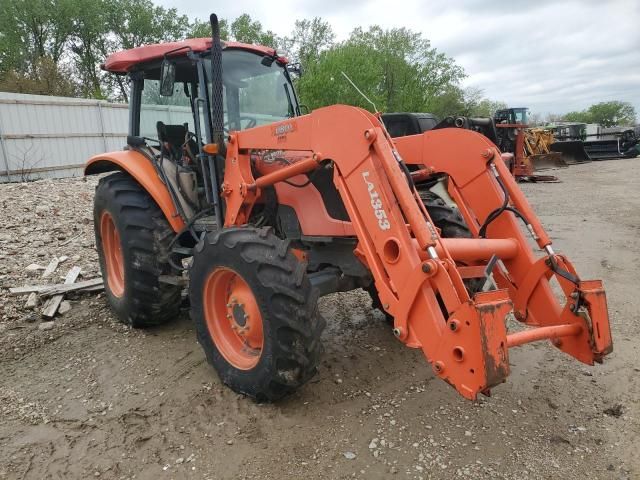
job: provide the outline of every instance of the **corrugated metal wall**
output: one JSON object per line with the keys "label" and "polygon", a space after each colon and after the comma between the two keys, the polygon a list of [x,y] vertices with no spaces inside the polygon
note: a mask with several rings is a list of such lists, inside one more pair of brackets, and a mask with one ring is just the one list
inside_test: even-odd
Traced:
{"label": "corrugated metal wall", "polygon": [[[128,127],[128,105],[92,100],[8,93],[0,92],[0,182],[30,180],[42,178],[77,176],[82,175],[82,167],[88,158],[96,154],[108,151],[121,150],[125,144]],[[149,111],[143,111],[141,117],[141,132],[155,138],[155,123],[159,120],[169,123],[193,123],[190,109],[185,107],[163,107],[149,106]]]}

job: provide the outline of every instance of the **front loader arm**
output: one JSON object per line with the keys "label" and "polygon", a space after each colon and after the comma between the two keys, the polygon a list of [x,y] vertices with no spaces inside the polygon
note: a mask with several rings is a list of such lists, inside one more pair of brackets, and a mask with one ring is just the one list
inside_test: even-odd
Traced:
{"label": "front loader arm", "polygon": [[[519,257],[530,264],[534,263],[534,257],[510,213],[506,212],[492,224],[487,239],[442,239],[400,165],[398,151],[377,118],[362,109],[338,105],[317,110],[306,116],[231,134],[227,150],[225,181],[221,189],[227,203],[225,226],[246,223],[261,189],[318,167],[324,161],[334,161],[334,180],[358,239],[356,253],[371,271],[382,305],[394,318],[394,334],[408,346],[422,349],[437,375],[451,384],[465,397],[472,398],[504,380],[509,372],[508,358],[509,338],[504,324],[519,291],[517,282],[498,266],[495,270],[500,290],[476,294],[471,300],[463,282],[473,267],[481,267],[497,254],[506,266],[510,260],[520,267]],[[499,185],[487,175],[486,145],[475,144],[465,136],[468,131],[454,130],[466,156],[482,159],[485,167],[463,170],[461,184],[470,186],[479,175],[487,178],[486,208],[470,204],[461,205],[461,210],[477,235],[479,222],[489,214],[492,202],[501,203]],[[583,361],[591,364],[597,355],[592,346],[591,327],[581,314],[541,319],[537,313],[538,325],[558,325],[571,331],[545,332],[542,338],[571,335],[571,340],[580,346]],[[306,150],[308,157],[255,179],[251,167],[250,150]],[[447,172],[447,150],[433,151],[426,134],[398,150],[417,164],[428,165],[437,171]],[[544,303],[552,296],[549,288],[547,292],[537,278],[531,296]],[[585,295],[580,309],[591,311],[589,302],[601,297],[599,293]],[[510,221],[507,235],[493,235],[497,225]],[[608,329],[605,310],[599,307],[600,327]],[[462,203],[472,191],[461,189],[454,192]],[[474,260],[471,266],[459,267],[461,258]],[[563,258],[554,256],[555,265],[569,265]],[[459,185],[456,177],[452,175],[453,185]],[[433,158],[443,163],[431,165]],[[518,336],[512,344],[523,341]],[[313,205],[308,213],[313,216]]]}

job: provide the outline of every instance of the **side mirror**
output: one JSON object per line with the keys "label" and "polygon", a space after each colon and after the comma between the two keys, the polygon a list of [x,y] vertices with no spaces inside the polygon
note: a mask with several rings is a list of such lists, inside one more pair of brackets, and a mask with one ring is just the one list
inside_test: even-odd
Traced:
{"label": "side mirror", "polygon": [[173,95],[175,82],[175,64],[171,62],[165,58],[162,62],[161,66],[160,79],[160,95],[162,96],[169,97]]}
{"label": "side mirror", "polygon": [[309,114],[310,113],[310,109],[307,105],[301,104],[299,106],[300,113],[303,115]]}
{"label": "side mirror", "polygon": [[288,64],[287,66],[287,70],[289,73],[294,75],[299,78],[303,76],[303,69],[301,64],[299,63],[294,63],[292,64]]}

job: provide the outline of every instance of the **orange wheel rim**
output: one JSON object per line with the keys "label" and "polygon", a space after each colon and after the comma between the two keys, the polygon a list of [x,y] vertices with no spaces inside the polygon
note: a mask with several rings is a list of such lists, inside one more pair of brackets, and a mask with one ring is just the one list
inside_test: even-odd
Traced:
{"label": "orange wheel rim", "polygon": [[100,220],[100,233],[102,241],[102,246],[107,274],[107,283],[112,294],[117,297],[121,297],[124,293],[124,263],[121,244],[120,237],[111,214],[106,211],[102,213]]}
{"label": "orange wheel rim", "polygon": [[242,370],[248,370],[254,367],[260,359],[263,348],[264,340],[262,316],[255,297],[248,284],[235,272],[229,268],[220,267],[211,272],[205,281],[203,294],[204,314],[208,330],[218,350],[227,361],[236,368]]}

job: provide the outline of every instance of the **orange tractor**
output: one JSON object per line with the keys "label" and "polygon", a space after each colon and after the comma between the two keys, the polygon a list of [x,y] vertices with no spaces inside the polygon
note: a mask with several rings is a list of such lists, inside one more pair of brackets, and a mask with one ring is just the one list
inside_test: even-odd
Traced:
{"label": "orange tractor", "polygon": [[[394,337],[409,347],[421,349],[436,374],[469,400],[505,381],[509,373],[509,349],[529,342],[549,339],[556,348],[587,364],[599,363],[612,349],[605,294],[601,281],[580,279],[569,260],[552,249],[551,241],[505,165],[497,146],[476,131],[446,128],[392,140],[378,116],[352,106],[334,105],[302,115],[285,60],[271,48],[220,41],[217,18],[211,15],[212,38],[139,47],[111,55],[102,68],[130,78],[130,131],[124,151],[96,155],[87,162],[86,175],[115,171],[99,180],[95,197],[95,232],[108,301],[120,320],[136,327],[160,324],[178,315],[184,286],[188,283],[188,299],[199,342],[222,381],[234,390],[260,400],[275,400],[305,384],[318,369],[324,320],[317,311],[318,296],[362,287],[371,293],[373,303],[392,319]],[[514,332],[507,332],[507,320],[512,313],[521,326]],[[535,254],[524,234],[531,235],[541,252]],[[551,279],[556,278],[559,289],[552,290]]]}

